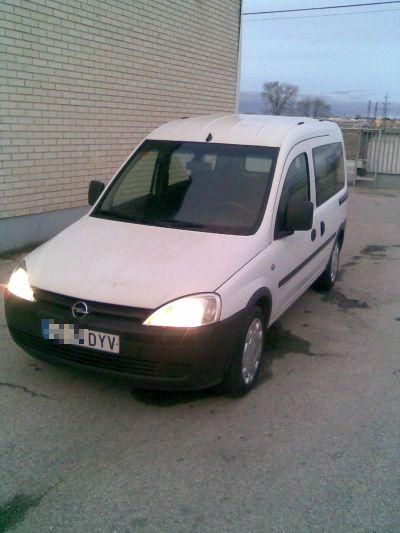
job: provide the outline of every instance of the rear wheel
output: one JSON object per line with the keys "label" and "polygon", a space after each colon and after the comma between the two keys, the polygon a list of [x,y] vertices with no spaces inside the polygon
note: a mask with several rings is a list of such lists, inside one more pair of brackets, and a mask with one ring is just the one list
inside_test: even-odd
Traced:
{"label": "rear wheel", "polygon": [[232,361],[231,366],[225,377],[222,385],[224,392],[233,397],[239,397],[248,393],[254,387],[259,370],[263,348],[265,335],[265,323],[262,311],[259,307],[255,307],[249,315],[243,335]]}
{"label": "rear wheel", "polygon": [[315,283],[314,287],[320,290],[327,291],[331,289],[334,285],[336,281],[339,267],[340,257],[340,245],[338,240],[336,240],[332,251],[328,265],[324,271]]}

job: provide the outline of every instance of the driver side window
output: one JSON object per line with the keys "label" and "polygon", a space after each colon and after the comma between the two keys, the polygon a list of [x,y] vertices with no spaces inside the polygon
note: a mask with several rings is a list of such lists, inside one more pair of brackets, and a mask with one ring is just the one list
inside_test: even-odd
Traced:
{"label": "driver side window", "polygon": [[287,231],[286,226],[286,217],[287,205],[290,200],[309,201],[310,199],[310,190],[309,167],[306,153],[302,153],[293,160],[288,170],[283,187],[277,213],[275,229],[275,239],[281,237],[283,233]]}

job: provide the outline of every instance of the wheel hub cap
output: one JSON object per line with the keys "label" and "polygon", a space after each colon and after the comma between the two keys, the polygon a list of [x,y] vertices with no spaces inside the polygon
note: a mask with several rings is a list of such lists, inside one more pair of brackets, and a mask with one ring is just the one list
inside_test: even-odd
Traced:
{"label": "wheel hub cap", "polygon": [[331,265],[331,271],[330,273],[332,282],[335,281],[338,269],[339,263],[339,247],[337,243],[335,243],[334,248],[332,252]]}
{"label": "wheel hub cap", "polygon": [[261,357],[263,341],[263,331],[262,324],[259,318],[255,318],[251,323],[248,329],[243,352],[242,363],[242,376],[245,383],[248,384],[253,381],[257,371]]}

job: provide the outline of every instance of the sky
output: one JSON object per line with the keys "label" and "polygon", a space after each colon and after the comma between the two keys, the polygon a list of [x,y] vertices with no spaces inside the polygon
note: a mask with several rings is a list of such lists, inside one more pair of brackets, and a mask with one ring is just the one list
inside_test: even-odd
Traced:
{"label": "sky", "polygon": [[[242,31],[241,77],[240,84],[241,91],[261,92],[264,81],[279,81],[298,85],[300,93],[346,100],[369,100],[382,102],[387,92],[390,101],[400,103],[400,3],[398,4],[294,13],[243,16]],[[243,0],[243,13],[251,12],[364,3],[371,0]]]}

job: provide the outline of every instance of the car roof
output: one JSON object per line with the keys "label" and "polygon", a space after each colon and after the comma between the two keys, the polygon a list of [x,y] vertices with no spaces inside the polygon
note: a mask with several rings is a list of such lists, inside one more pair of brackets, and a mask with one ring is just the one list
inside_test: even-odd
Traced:
{"label": "car roof", "polygon": [[333,137],[332,141],[341,141],[342,137],[339,127],[333,122],[305,117],[234,114],[226,115],[218,114],[179,119],[165,124],[153,131],[147,138],[150,139],[180,141],[205,142],[207,138],[209,142],[218,143],[280,147],[286,141],[295,144],[304,140],[320,136],[326,136]]}

